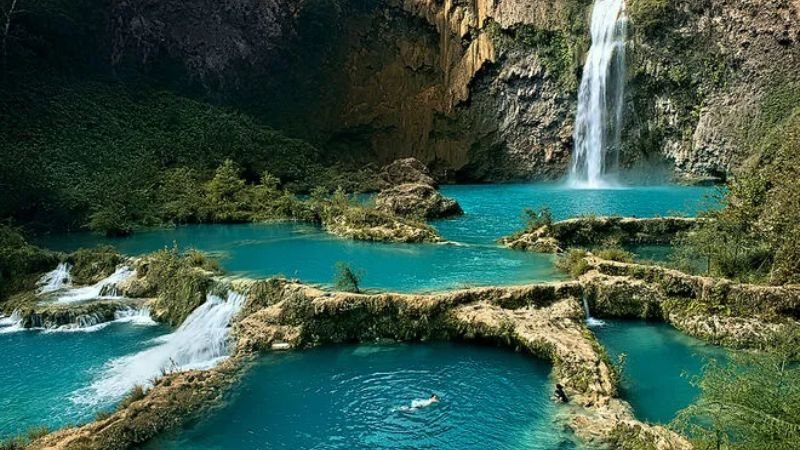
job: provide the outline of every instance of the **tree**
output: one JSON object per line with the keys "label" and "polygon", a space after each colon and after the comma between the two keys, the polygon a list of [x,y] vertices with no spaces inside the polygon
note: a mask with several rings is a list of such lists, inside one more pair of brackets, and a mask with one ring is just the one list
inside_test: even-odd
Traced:
{"label": "tree", "polygon": [[703,376],[694,382],[701,390],[701,396],[697,402],[679,413],[674,425],[690,437],[698,450],[791,450],[800,448],[800,366],[793,361],[800,348],[800,340],[796,332],[785,338],[776,354],[736,354],[726,363],[712,361],[705,367]]}
{"label": "tree", "polygon": [[335,286],[337,290],[348,291],[346,292],[361,293],[359,286],[361,277],[362,279],[363,273],[360,271],[355,271],[347,264],[343,262],[337,262],[336,265]]}
{"label": "tree", "polygon": [[206,196],[208,212],[207,217],[216,222],[237,222],[247,219],[247,215],[243,208],[246,198],[246,181],[240,177],[239,169],[232,160],[227,159],[217,168],[214,177],[206,184]]}

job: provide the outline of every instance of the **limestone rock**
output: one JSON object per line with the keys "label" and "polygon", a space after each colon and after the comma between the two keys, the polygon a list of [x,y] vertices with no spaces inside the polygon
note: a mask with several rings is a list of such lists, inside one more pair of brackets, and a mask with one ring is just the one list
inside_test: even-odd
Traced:
{"label": "limestone rock", "polygon": [[431,186],[426,184],[407,183],[380,192],[375,200],[377,209],[404,217],[423,217],[429,219],[441,218],[462,215],[463,211],[457,201],[444,196]]}
{"label": "limestone rock", "polygon": [[388,188],[408,183],[423,184],[435,187],[438,185],[431,175],[427,166],[415,158],[405,158],[399,159],[383,167],[379,176],[381,184],[384,188]]}

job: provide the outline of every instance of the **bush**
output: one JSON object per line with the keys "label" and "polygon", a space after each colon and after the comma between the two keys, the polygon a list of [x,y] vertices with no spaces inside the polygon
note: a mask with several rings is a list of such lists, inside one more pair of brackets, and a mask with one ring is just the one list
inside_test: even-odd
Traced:
{"label": "bush", "polygon": [[8,295],[27,289],[33,289],[39,275],[55,268],[59,261],[59,255],[29,244],[19,229],[6,225],[0,224],[0,302]]}
{"label": "bush", "polygon": [[128,407],[133,403],[142,399],[147,395],[143,386],[136,384],[131,390],[120,402],[118,406],[118,410],[122,410]]}
{"label": "bush", "polygon": [[630,263],[634,262],[634,254],[628,251],[618,247],[613,247],[609,248],[604,248],[593,252],[597,257],[603,259],[613,261],[621,262]]}
{"label": "bush", "polygon": [[577,278],[586,273],[591,267],[586,260],[588,253],[585,249],[571,248],[564,254],[559,256],[556,262],[556,267],[561,271],[568,274],[573,278]]}
{"label": "bush", "polygon": [[350,266],[343,262],[337,262],[335,269],[336,270],[335,277],[335,289],[343,291],[356,293],[360,293],[360,281],[363,275],[362,271],[354,271]]}
{"label": "bush", "polygon": [[146,277],[148,284],[156,289],[156,299],[153,303],[154,314],[160,321],[164,321],[174,326],[178,325],[198,306],[206,300],[206,296],[214,283],[210,276],[197,268],[209,269],[217,264],[194,251],[183,254],[174,246],[159,251],[147,257],[147,263],[141,274]]}
{"label": "bush", "polygon": [[526,231],[533,232],[545,226],[550,226],[553,222],[553,218],[550,209],[546,207],[538,210],[528,208],[523,211],[526,218]]}

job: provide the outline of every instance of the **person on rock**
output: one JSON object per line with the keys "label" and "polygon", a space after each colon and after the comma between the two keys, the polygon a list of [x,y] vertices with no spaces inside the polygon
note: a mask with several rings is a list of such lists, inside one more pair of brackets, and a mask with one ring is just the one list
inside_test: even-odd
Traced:
{"label": "person on rock", "polygon": [[560,384],[556,384],[556,386],[554,394],[554,399],[556,402],[563,403],[568,403],[569,399],[567,395],[564,390],[564,387]]}

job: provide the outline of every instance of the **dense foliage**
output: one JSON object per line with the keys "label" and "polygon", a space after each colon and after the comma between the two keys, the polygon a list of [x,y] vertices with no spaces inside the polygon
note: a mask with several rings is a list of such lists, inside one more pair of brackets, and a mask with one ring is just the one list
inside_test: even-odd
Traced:
{"label": "dense foliage", "polygon": [[54,268],[59,259],[56,254],[39,248],[29,243],[18,229],[0,223],[0,302],[9,294],[25,289],[31,289],[39,275]]}
{"label": "dense foliage", "polygon": [[705,214],[708,219],[697,231],[681,239],[681,256],[685,263],[699,256],[707,261],[709,274],[747,281],[761,281],[776,284],[800,282],[800,184],[796,183],[800,175],[800,109],[783,93],[777,92],[765,101],[765,107],[755,125],[750,129],[755,155],[732,183],[723,199],[724,208]]}
{"label": "dense foliage", "polygon": [[[692,439],[697,450],[787,450],[800,448],[800,366],[789,362],[786,354],[768,355],[736,355],[727,363],[712,361],[705,367],[703,376],[696,382],[702,393],[699,401],[680,413],[675,423]],[[788,342],[789,347],[797,349],[799,342]]]}

